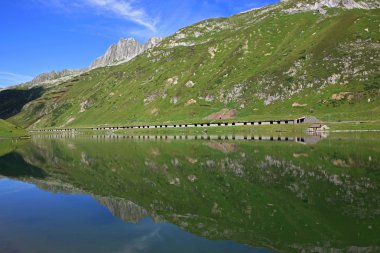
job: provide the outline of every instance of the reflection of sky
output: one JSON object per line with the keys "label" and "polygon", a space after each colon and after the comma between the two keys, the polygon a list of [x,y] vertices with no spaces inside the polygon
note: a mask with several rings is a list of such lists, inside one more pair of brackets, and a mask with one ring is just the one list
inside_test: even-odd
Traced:
{"label": "reflection of sky", "polygon": [[0,179],[0,201],[3,197],[4,196],[10,194],[18,193],[19,192],[26,191],[32,188],[36,188],[33,185],[19,182],[15,181],[8,180],[4,179]]}
{"label": "reflection of sky", "polygon": [[32,185],[2,178],[0,182],[0,252],[26,252],[30,253],[57,252],[118,252],[123,253],[150,252],[260,252],[266,251],[251,248],[228,241],[212,241],[190,234],[171,224],[165,223],[155,223],[149,218],[143,219],[138,224],[126,223],[112,216],[108,209],[97,203],[92,197],[83,195],[70,195],[45,192]]}

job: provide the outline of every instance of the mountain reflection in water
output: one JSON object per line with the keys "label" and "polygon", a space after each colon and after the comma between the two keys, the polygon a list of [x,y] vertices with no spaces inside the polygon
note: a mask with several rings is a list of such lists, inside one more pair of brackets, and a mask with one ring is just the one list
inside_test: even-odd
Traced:
{"label": "mountain reflection in water", "polygon": [[[117,228],[107,227],[110,232],[117,231],[122,226],[129,226],[128,235],[138,234],[140,224],[149,224],[147,231],[153,231],[160,227],[170,227],[171,235],[162,238],[161,243],[155,242],[155,252],[186,252],[182,248],[186,248],[187,252],[265,252],[257,248],[286,252],[348,252],[378,252],[380,247],[380,198],[379,194],[380,174],[380,135],[327,137],[314,145],[303,145],[294,141],[268,142],[236,140],[203,140],[167,139],[162,140],[138,139],[34,138],[29,142],[19,144],[11,149],[6,147],[10,143],[0,143],[5,151],[0,158],[0,174],[5,177],[35,185],[46,192],[59,193],[52,196],[68,196],[72,198],[91,195],[91,210],[97,210],[104,206],[115,216],[124,221],[123,225],[117,224]],[[108,250],[107,244],[117,245],[123,239],[109,236],[98,241]],[[0,225],[8,224],[9,231],[17,231],[7,222],[9,213],[0,210]],[[85,243],[78,243],[78,248],[69,250],[79,252],[88,250]],[[91,236],[77,235],[78,242],[90,240]],[[55,219],[70,219],[62,211]],[[147,249],[137,249],[136,252],[152,252]],[[62,233],[60,240],[65,241],[66,234]],[[103,223],[103,216],[94,223]],[[40,237],[48,236],[40,230]],[[14,249],[9,245],[2,248]],[[45,203],[46,209],[52,208]],[[39,235],[34,232],[33,238]]]}

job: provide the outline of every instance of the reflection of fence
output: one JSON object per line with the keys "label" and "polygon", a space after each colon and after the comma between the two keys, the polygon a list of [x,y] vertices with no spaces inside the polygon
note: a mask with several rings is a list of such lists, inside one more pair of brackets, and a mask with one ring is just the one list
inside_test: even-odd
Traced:
{"label": "reflection of fence", "polygon": [[270,125],[293,124],[300,124],[305,122],[305,117],[289,120],[272,120],[266,121],[232,122],[203,123],[179,124],[171,124],[149,125],[127,126],[100,127],[76,128],[52,129],[44,129],[32,130],[29,132],[65,132],[76,131],[91,130],[95,131],[112,130],[140,129],[154,129],[177,128],[186,128],[209,127],[221,127],[246,126]]}
{"label": "reflection of fence", "polygon": [[[264,136],[230,135],[173,135],[95,135],[88,138],[97,139],[118,139],[141,140],[149,140],[153,141],[157,140],[198,140],[221,141],[253,141],[286,142],[294,142],[306,144],[315,143],[314,138],[311,142],[309,137],[296,137],[274,136]],[[78,137],[73,134],[44,134],[42,135],[35,135],[35,137],[40,138],[51,138],[70,139]],[[87,138],[82,136],[79,138]]]}

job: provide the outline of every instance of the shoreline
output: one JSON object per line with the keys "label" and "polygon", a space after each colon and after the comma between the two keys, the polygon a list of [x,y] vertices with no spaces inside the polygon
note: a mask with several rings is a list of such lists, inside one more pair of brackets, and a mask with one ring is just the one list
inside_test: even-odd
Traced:
{"label": "shoreline", "polygon": [[32,136],[31,135],[29,136],[22,136],[6,137],[0,136],[0,140],[18,140],[31,139]]}

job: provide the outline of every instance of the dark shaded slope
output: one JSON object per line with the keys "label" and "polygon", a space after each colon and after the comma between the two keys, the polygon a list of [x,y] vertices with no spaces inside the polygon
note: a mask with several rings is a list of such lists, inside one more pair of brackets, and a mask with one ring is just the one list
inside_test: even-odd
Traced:
{"label": "dark shaded slope", "polygon": [[44,89],[41,87],[36,87],[29,89],[8,89],[0,92],[0,119],[7,119],[18,114],[26,104],[42,96]]}

